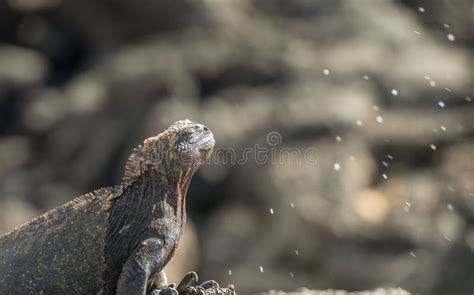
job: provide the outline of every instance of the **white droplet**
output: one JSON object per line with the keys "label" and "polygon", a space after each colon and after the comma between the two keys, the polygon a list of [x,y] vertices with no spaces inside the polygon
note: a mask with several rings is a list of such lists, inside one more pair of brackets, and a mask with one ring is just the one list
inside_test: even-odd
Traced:
{"label": "white droplet", "polygon": [[447,87],[445,87],[444,90],[448,92],[452,92],[452,89]]}
{"label": "white droplet", "polygon": [[405,205],[408,207],[411,207],[411,203],[409,201],[405,201]]}
{"label": "white droplet", "polygon": [[393,156],[389,154],[387,154],[387,157],[392,160],[393,160]]}
{"label": "white droplet", "polygon": [[415,30],[413,32],[418,35],[422,35],[421,34],[419,31]]}
{"label": "white droplet", "polygon": [[398,91],[396,89],[392,89],[391,92],[392,95],[397,96],[398,95]]}
{"label": "white droplet", "polygon": [[447,35],[447,39],[452,42],[455,41],[456,38],[455,37],[452,33],[448,33]]}
{"label": "white droplet", "polygon": [[429,80],[430,80],[430,77],[426,75],[425,74],[424,79]]}
{"label": "white droplet", "polygon": [[263,274],[264,271],[263,266],[259,266],[260,273],[261,271]]}
{"label": "white droplet", "polygon": [[441,126],[441,128],[440,126],[441,130],[446,131],[447,131],[447,130],[445,126]]}
{"label": "white droplet", "polygon": [[295,250],[295,253],[298,257],[299,255],[299,251],[297,250]]}
{"label": "white droplet", "polygon": [[323,72],[325,76],[326,74],[326,76],[330,74],[330,71],[328,69],[324,69]]}
{"label": "white droplet", "polygon": [[383,161],[382,160],[382,165],[386,166],[387,168],[389,165],[387,162]]}
{"label": "white droplet", "polygon": [[430,147],[432,150],[436,150],[437,149],[435,145],[433,144],[431,144]]}
{"label": "white droplet", "polygon": [[336,136],[335,138],[337,142],[341,142],[342,140],[343,139],[339,136]]}
{"label": "white droplet", "polygon": [[335,164],[334,162],[334,169],[335,171],[339,171],[341,169],[341,165],[340,164],[336,162]]}
{"label": "white droplet", "polygon": [[373,107],[372,107],[374,111],[379,111],[379,107],[377,105],[373,105]]}
{"label": "white droplet", "polygon": [[449,211],[453,211],[453,205],[451,204],[447,204],[447,207]]}
{"label": "white droplet", "polygon": [[436,87],[436,81],[432,80],[431,80],[429,83],[431,87]]}
{"label": "white droplet", "polygon": [[369,80],[369,76],[365,75],[363,75],[363,79],[365,80]]}
{"label": "white droplet", "polygon": [[439,107],[444,108],[445,107],[445,103],[443,101],[439,101],[438,103]]}
{"label": "white droplet", "polygon": [[467,96],[465,98],[466,101],[471,102],[472,101],[471,97]]}
{"label": "white droplet", "polygon": [[416,254],[415,253],[410,251],[411,252],[409,252],[412,257],[416,258]]}
{"label": "white droplet", "polygon": [[423,13],[424,11],[425,13],[425,11],[424,7],[419,7],[418,10]]}
{"label": "white droplet", "polygon": [[388,179],[387,175],[385,173],[383,174],[382,175],[384,179]]}
{"label": "white droplet", "polygon": [[383,117],[379,115],[379,116],[376,117],[376,121],[379,123],[383,123]]}
{"label": "white droplet", "polygon": [[352,155],[350,155],[349,158],[351,161],[355,161],[355,157]]}
{"label": "white droplet", "polygon": [[270,214],[274,214],[274,212],[273,208],[270,208],[270,210],[269,208]]}
{"label": "white droplet", "polygon": [[232,274],[232,270],[230,268],[228,271],[228,275],[231,276]]}
{"label": "white droplet", "polygon": [[290,205],[293,209],[295,207],[293,202],[290,202]]}
{"label": "white droplet", "polygon": [[358,126],[362,126],[362,121],[361,120],[357,120],[356,123]]}
{"label": "white droplet", "polygon": [[293,278],[294,278],[294,274],[291,272],[289,272],[289,275]]}
{"label": "white droplet", "polygon": [[446,28],[450,28],[450,25],[448,24],[444,24],[442,25]]}

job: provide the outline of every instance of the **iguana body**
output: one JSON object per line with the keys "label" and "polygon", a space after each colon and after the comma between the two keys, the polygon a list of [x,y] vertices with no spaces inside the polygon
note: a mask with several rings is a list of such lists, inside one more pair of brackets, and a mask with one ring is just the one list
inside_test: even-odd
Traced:
{"label": "iguana body", "polygon": [[214,145],[213,135],[206,127],[188,120],[176,122],[161,134],[147,139],[129,158],[122,184],[114,188],[102,189],[82,196],[37,218],[5,235],[0,238],[0,294],[145,294],[147,289],[173,255],[186,220],[185,205],[185,196],[191,177],[209,156]]}

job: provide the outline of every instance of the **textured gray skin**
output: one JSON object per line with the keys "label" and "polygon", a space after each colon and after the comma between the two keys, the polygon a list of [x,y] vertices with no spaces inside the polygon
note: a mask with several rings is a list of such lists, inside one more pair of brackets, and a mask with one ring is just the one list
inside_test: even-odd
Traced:
{"label": "textured gray skin", "polygon": [[155,281],[174,253],[186,220],[185,203],[185,196],[191,177],[209,156],[214,145],[213,135],[205,126],[186,120],[175,122],[161,134],[147,139],[129,158],[122,184],[114,188],[102,189],[80,197],[37,218],[5,235],[0,237],[0,294],[145,294],[151,285],[160,283]]}

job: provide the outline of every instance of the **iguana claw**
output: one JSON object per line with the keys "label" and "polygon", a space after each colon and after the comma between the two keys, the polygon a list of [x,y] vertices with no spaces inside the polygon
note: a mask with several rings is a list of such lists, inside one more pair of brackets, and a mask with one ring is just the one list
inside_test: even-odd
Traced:
{"label": "iguana claw", "polygon": [[196,285],[198,281],[198,277],[196,273],[194,272],[190,272],[186,274],[185,275],[182,280],[178,285],[177,290],[180,292],[182,292],[191,287]]}

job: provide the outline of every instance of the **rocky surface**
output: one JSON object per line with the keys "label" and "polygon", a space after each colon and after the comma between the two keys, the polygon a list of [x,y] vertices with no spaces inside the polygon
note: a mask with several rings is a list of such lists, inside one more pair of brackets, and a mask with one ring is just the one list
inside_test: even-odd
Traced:
{"label": "rocky surface", "polygon": [[273,290],[265,293],[261,293],[261,295],[408,295],[412,294],[400,288],[396,289],[378,289],[371,291],[348,292],[343,290],[311,290],[303,288],[294,292],[290,292],[276,291]]}
{"label": "rocky surface", "polygon": [[[190,228],[170,269],[170,281],[176,281],[186,272],[198,268],[200,277],[234,285],[239,293],[246,294],[272,289],[293,290],[298,288],[364,290],[380,287],[401,287],[415,294],[470,294],[474,288],[474,194],[473,187],[474,109],[472,81],[472,4],[469,0],[401,1],[313,1],[257,0],[201,1],[113,1],[11,0],[0,3],[0,232],[4,232],[34,216],[87,191],[119,181],[126,158],[138,140],[165,128],[174,120],[188,118],[205,123],[214,131],[218,146],[213,160],[194,178],[189,194]],[[258,148],[266,148],[267,159],[258,159]],[[269,141],[271,134],[276,135],[276,141]]]}

